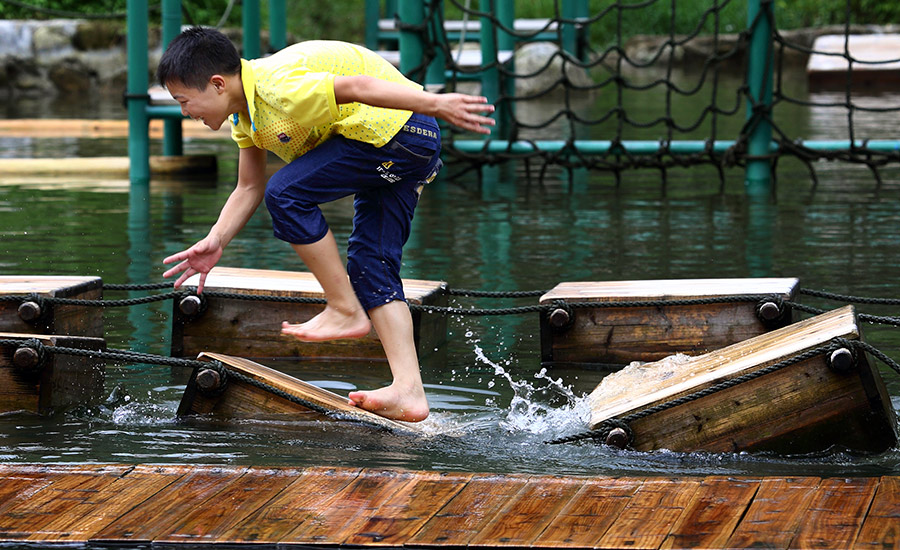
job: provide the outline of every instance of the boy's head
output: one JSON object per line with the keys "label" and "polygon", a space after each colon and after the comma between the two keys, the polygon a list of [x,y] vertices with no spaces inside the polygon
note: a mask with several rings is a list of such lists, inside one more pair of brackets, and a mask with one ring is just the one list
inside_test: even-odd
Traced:
{"label": "boy's head", "polygon": [[203,91],[213,75],[230,75],[239,74],[241,67],[240,57],[231,41],[222,33],[214,29],[198,27],[191,27],[180,34],[170,42],[159,63],[157,71],[158,82],[165,87],[170,83],[179,83],[187,87]]}

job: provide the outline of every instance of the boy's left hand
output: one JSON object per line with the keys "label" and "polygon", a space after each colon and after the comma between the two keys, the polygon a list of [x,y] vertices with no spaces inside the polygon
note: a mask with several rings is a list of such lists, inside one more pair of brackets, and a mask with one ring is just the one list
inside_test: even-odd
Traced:
{"label": "boy's left hand", "polygon": [[496,124],[495,120],[487,116],[483,116],[482,113],[494,113],[495,107],[487,102],[486,97],[456,93],[437,94],[438,99],[436,109],[435,116],[461,128],[483,134],[490,134],[490,127]]}

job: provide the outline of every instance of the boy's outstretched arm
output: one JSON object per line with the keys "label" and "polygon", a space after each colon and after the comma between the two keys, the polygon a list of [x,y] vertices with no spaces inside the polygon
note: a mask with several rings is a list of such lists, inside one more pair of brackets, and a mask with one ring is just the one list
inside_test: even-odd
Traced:
{"label": "boy's outstretched arm", "polygon": [[180,273],[179,277],[174,284],[176,288],[193,275],[199,273],[198,293],[202,292],[208,272],[214,267],[221,257],[224,249],[248,221],[260,204],[264,196],[266,181],[265,177],[266,151],[255,147],[240,149],[238,176],[238,182],[222,209],[217,221],[210,230],[208,235],[184,251],[172,255],[164,259],[164,264],[180,262],[162,275],[168,277]]}
{"label": "boy's outstretched arm", "polygon": [[491,133],[489,127],[495,124],[495,120],[483,115],[494,112],[494,106],[487,103],[486,97],[455,93],[447,93],[437,94],[415,89],[404,85],[367,76],[339,76],[334,79],[335,100],[338,104],[356,102],[364,103],[372,106],[407,110],[439,118],[463,129],[485,134]]}

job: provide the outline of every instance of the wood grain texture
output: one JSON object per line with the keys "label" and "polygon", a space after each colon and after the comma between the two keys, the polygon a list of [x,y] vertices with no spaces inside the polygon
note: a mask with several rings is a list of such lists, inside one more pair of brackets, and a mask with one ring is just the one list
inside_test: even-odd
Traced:
{"label": "wood grain texture", "polygon": [[387,469],[193,466],[189,465],[0,465],[0,542],[39,544],[134,544],[189,548],[199,545],[289,546],[294,544],[384,548],[697,548],[724,549],[761,548],[896,548],[900,511],[900,478],[891,476],[869,478],[767,477],[760,478],[713,476],[693,478],[560,476],[451,473]]}

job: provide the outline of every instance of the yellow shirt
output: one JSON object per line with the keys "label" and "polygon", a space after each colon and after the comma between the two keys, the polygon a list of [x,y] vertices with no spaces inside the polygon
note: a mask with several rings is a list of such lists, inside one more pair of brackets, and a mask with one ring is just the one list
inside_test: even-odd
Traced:
{"label": "yellow shirt", "polygon": [[380,108],[358,103],[336,104],[333,84],[335,76],[365,75],[403,84],[421,90],[421,85],[407,79],[394,67],[374,52],[352,44],[336,41],[306,41],[288,47],[268,57],[249,61],[241,59],[241,79],[248,104],[249,118],[236,113],[232,115],[232,138],[242,148],[254,146],[271,151],[287,162],[294,160],[335,134],[381,147],[390,141],[410,117],[411,111]]}

